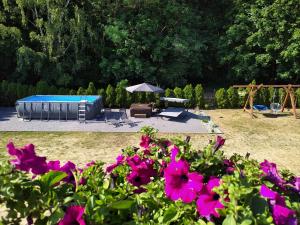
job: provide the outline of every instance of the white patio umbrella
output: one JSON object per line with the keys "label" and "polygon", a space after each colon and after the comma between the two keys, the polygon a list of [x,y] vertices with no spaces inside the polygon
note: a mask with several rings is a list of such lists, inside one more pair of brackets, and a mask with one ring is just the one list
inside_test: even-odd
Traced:
{"label": "white patio umbrella", "polygon": [[127,91],[132,93],[135,92],[149,92],[158,93],[162,93],[165,91],[162,88],[151,85],[147,83],[141,83],[143,84],[133,85],[135,86],[130,86],[126,88]]}

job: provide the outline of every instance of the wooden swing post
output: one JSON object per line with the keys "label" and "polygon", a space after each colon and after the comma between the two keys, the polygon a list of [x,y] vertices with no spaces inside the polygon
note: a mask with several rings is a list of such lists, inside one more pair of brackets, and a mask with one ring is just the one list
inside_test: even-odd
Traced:
{"label": "wooden swing post", "polygon": [[[262,84],[258,85],[250,84],[248,85],[233,85],[234,88],[247,88],[248,92],[248,96],[244,106],[243,111],[250,113],[251,117],[254,118],[253,108],[254,100],[255,95],[260,88],[266,88],[270,87],[275,88],[283,88],[285,91],[285,95],[283,103],[281,107],[281,112],[283,112],[286,106],[288,99],[290,99],[291,100],[292,112],[295,118],[297,118],[296,107],[296,100],[294,90],[294,88],[299,88],[300,86],[300,85],[294,85],[290,84],[286,85],[266,85]],[[248,110],[248,106],[249,104],[249,108]]]}

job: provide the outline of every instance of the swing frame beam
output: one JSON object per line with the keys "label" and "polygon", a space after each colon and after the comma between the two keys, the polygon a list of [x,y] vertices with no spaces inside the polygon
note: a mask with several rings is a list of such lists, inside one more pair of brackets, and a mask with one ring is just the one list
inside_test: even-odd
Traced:
{"label": "swing frame beam", "polygon": [[[254,118],[254,114],[253,109],[254,99],[255,95],[259,89],[263,88],[267,88],[271,87],[276,88],[283,88],[285,91],[285,95],[283,103],[281,106],[281,112],[283,112],[289,99],[290,99],[292,107],[292,112],[296,120],[297,119],[296,104],[296,100],[295,95],[294,88],[300,88],[300,85],[286,84],[288,85],[268,85],[260,84],[258,85],[254,84],[251,84],[247,85],[233,85],[234,88],[247,88],[248,92],[248,96],[243,108],[244,113],[245,111],[249,113],[250,114],[252,118]],[[249,106],[250,108],[247,107]]]}

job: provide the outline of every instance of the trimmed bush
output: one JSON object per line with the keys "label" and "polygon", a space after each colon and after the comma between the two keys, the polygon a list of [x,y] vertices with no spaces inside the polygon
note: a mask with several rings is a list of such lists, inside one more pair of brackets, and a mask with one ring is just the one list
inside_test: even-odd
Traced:
{"label": "trimmed bush", "polygon": [[168,87],[165,91],[165,96],[168,97],[173,97],[173,91],[169,88]]}
{"label": "trimmed bush", "polygon": [[76,95],[76,91],[73,89],[72,88],[69,92],[69,95]]}
{"label": "trimmed bush", "polygon": [[237,108],[239,105],[239,97],[238,92],[236,88],[231,87],[227,90],[228,104],[230,108]]}
{"label": "trimmed bush", "polygon": [[195,105],[199,108],[203,108],[204,106],[204,92],[203,88],[201,84],[197,84],[195,88]]}
{"label": "trimmed bush", "polygon": [[119,107],[125,107],[126,105],[126,89],[125,89],[128,85],[128,80],[121,80],[117,85],[116,89],[115,90],[116,95],[115,104]]}
{"label": "trimmed bush", "polygon": [[217,90],[215,94],[215,100],[218,108],[228,108],[228,102],[227,93],[225,89],[224,88],[220,88],[222,89]]}
{"label": "trimmed bush", "polygon": [[87,89],[86,90],[86,95],[96,95],[97,91],[93,82],[90,82]]}
{"label": "trimmed bush", "polygon": [[187,108],[191,108],[195,106],[195,95],[193,87],[191,84],[189,84],[185,86],[183,90],[183,97],[190,100],[187,104],[186,102],[185,105]]}
{"label": "trimmed bush", "polygon": [[248,98],[247,89],[245,88],[238,88],[239,104],[238,102],[239,106],[239,107],[243,107],[245,103],[247,96]]}
{"label": "trimmed bush", "polygon": [[104,88],[99,89],[97,91],[97,95],[101,96],[102,98],[102,102],[105,107],[106,105],[106,101],[105,103],[106,96],[106,92]]}
{"label": "trimmed bush", "polygon": [[183,90],[181,88],[177,87],[175,87],[173,91],[174,92],[174,96],[177,98],[183,98]]}
{"label": "trimmed bush", "polygon": [[86,91],[83,87],[79,87],[79,89],[77,91],[77,95],[86,95]]}
{"label": "trimmed bush", "polygon": [[55,86],[51,85],[53,86],[50,86],[49,90],[49,94],[53,95],[57,95],[58,94],[58,90]]}
{"label": "trimmed bush", "polygon": [[50,88],[48,84],[46,83],[48,82],[43,81],[39,81],[36,85],[36,93],[39,95],[47,95],[49,92]]}
{"label": "trimmed bush", "polygon": [[113,86],[109,84],[106,89],[106,97],[105,101],[107,106],[111,108],[112,107],[114,106],[115,102],[115,91]]}

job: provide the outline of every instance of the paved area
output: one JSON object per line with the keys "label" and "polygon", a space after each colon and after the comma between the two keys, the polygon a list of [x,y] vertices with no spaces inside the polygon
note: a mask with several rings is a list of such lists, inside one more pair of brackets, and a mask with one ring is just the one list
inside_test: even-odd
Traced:
{"label": "paved area", "polygon": [[[55,120],[43,121],[38,120],[24,121],[20,118],[18,118],[14,108],[6,107],[0,107],[0,131],[85,131],[108,132],[138,132],[142,126],[151,126],[157,129],[161,132],[174,133],[221,133],[218,127],[211,121],[208,122],[207,118],[210,118],[203,114],[201,115],[197,114],[193,111],[185,112],[179,118],[173,119],[162,117],[154,116],[150,118],[138,118],[128,117],[133,122],[132,126],[121,123],[119,127],[105,122],[105,118],[104,115],[100,115],[94,120],[89,120],[84,123],[80,123],[76,120],[60,121]],[[110,117],[114,117],[117,121],[120,117],[120,114],[118,110],[112,110]],[[128,116],[129,112],[127,112]]]}

